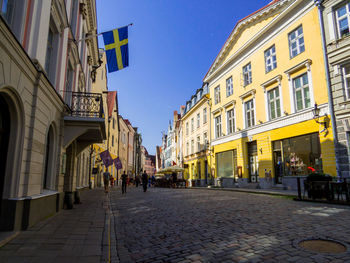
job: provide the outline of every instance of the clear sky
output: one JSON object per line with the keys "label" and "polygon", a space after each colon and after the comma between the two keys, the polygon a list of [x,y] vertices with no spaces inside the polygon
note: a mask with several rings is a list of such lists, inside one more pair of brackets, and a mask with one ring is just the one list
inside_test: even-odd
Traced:
{"label": "clear sky", "polygon": [[[139,127],[143,140],[143,144],[150,154],[155,154],[155,145],[161,145],[161,132],[167,130],[169,121],[173,119],[173,112],[180,109],[202,84],[202,80],[233,28],[237,21],[271,2],[271,0],[122,0],[97,0],[98,32],[108,31],[131,23],[135,25],[129,28],[129,66],[123,70],[108,74],[108,90],[118,90],[119,113],[125,118],[129,119],[134,127]],[[99,47],[104,48],[102,37],[99,37]]]}

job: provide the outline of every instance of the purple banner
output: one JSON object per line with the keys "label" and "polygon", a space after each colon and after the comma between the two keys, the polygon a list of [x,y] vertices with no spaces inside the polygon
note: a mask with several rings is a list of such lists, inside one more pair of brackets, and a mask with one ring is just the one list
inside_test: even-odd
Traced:
{"label": "purple banner", "polygon": [[108,167],[113,164],[113,160],[108,150],[105,151],[100,153],[100,156],[103,162],[103,164],[107,167]]}
{"label": "purple banner", "polygon": [[114,164],[117,170],[122,169],[122,164],[118,156],[116,159],[113,159]]}

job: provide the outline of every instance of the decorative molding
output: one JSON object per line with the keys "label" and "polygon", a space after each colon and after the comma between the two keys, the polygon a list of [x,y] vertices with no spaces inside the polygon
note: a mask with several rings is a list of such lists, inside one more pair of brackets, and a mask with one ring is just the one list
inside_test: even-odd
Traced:
{"label": "decorative molding", "polygon": [[261,84],[261,86],[264,90],[264,92],[266,91],[266,87],[271,85],[272,84],[276,82],[279,84],[277,85],[281,85],[282,75],[277,75],[277,76]]}
{"label": "decorative molding", "polygon": [[[299,123],[304,121],[313,120],[313,115],[312,111],[312,107],[305,110],[296,113],[276,119],[264,123],[253,127],[236,132],[223,138],[213,139],[211,143],[212,147],[218,145],[239,139],[251,136],[265,132],[284,127]],[[320,111],[320,116],[329,114],[328,105],[327,103],[325,104],[319,105]]]}
{"label": "decorative molding", "polygon": [[242,101],[243,103],[243,100],[249,96],[253,96],[253,98],[255,98],[256,90],[257,89],[253,89],[249,91],[239,96],[239,97]]}
{"label": "decorative molding", "polygon": [[291,81],[291,74],[299,70],[304,67],[306,67],[308,72],[309,70],[310,72],[311,68],[312,60],[310,59],[306,59],[306,60],[296,65],[289,69],[284,72],[287,76],[289,81],[290,79]]}
{"label": "decorative molding", "polygon": [[222,107],[226,109],[227,108],[231,106],[235,106],[236,104],[236,100],[233,100],[229,102],[222,106]]}
{"label": "decorative molding", "polygon": [[223,107],[221,107],[217,109],[212,112],[213,115],[215,115],[219,113],[220,111],[221,113],[223,109],[221,108]]}

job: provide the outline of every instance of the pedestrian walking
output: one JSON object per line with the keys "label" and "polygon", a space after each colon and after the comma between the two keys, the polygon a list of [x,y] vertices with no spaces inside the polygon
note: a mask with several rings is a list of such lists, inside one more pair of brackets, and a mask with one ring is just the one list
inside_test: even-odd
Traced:
{"label": "pedestrian walking", "polygon": [[143,189],[145,193],[147,190],[148,176],[145,170],[144,173],[142,175],[142,179]]}
{"label": "pedestrian walking", "polygon": [[108,171],[108,169],[106,166],[105,171],[103,174],[104,185],[105,193],[108,193],[109,189],[107,188],[109,188],[110,174]]}
{"label": "pedestrian walking", "polygon": [[125,170],[121,176],[122,182],[122,194],[124,194],[124,193],[126,194],[127,183],[128,179],[128,176],[125,172]]}
{"label": "pedestrian walking", "polygon": [[137,188],[140,183],[139,175],[136,175],[135,178],[135,184]]}

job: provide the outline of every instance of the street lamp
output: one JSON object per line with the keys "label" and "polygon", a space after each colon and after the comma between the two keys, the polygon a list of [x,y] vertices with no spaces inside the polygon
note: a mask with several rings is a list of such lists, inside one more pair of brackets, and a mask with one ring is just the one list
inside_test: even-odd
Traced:
{"label": "street lamp", "polygon": [[324,126],[324,129],[320,132],[327,131],[328,127],[328,125],[327,121],[321,121],[319,120],[320,116],[319,113],[320,115],[320,107],[319,109],[317,103],[315,103],[314,108],[312,111],[312,112],[314,116],[313,118],[316,122],[316,123],[320,124]]}

